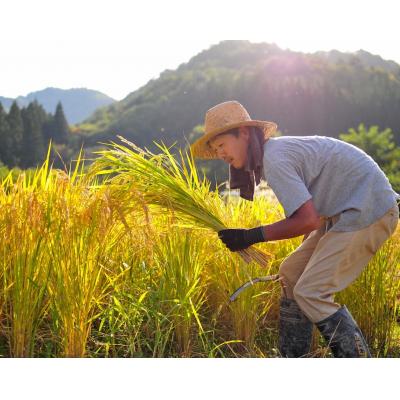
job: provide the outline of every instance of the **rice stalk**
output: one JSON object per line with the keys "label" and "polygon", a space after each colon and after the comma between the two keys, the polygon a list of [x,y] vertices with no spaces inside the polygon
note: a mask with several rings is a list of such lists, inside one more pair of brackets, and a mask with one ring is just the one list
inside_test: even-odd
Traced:
{"label": "rice stalk", "polygon": [[187,358],[192,352],[193,331],[194,327],[193,322],[197,318],[200,313],[200,309],[205,301],[205,282],[201,278],[204,262],[203,254],[204,250],[201,242],[193,237],[189,232],[185,232],[180,229],[172,228],[167,235],[160,236],[157,246],[156,256],[156,263],[162,272],[160,278],[158,292],[159,299],[161,307],[165,310],[164,312],[173,322],[175,336],[179,353]]}
{"label": "rice stalk", "polygon": [[[184,154],[180,151],[180,164],[175,158],[168,148],[164,145],[158,145],[162,153],[156,155],[146,150],[142,150],[133,144],[121,138],[129,147],[115,143],[108,144],[109,149],[97,153],[101,155],[93,164],[90,173],[98,176],[107,175],[106,182],[113,185],[140,192],[146,203],[157,206],[163,209],[168,209],[179,215],[180,219],[189,224],[212,230],[217,232],[228,227],[222,218],[221,211],[223,204],[217,191],[213,194],[210,190],[210,183],[205,179],[200,179],[197,172],[192,155],[188,153]],[[253,247],[238,252],[247,263],[253,260],[263,266],[267,265],[270,255]]]}
{"label": "rice stalk", "polygon": [[105,300],[112,287],[113,280],[118,278],[110,262],[110,257],[114,247],[118,242],[120,235],[115,229],[115,214],[107,201],[107,197],[98,193],[87,198],[82,202],[82,197],[72,196],[66,206],[70,212],[59,216],[59,221],[49,244],[49,251],[51,258],[54,272],[51,277],[49,288],[53,318],[57,321],[62,341],[63,354],[68,357],[85,357],[87,343],[90,333],[92,323],[100,311],[100,306]]}
{"label": "rice stalk", "polygon": [[20,175],[14,183],[11,174],[2,183],[0,201],[2,212],[0,216],[0,244],[2,285],[1,302],[2,315],[1,322],[4,334],[8,339],[10,355],[16,357],[32,357],[34,353],[35,338],[38,326],[45,316],[48,307],[47,286],[50,270],[47,248],[47,239],[51,231],[51,222],[48,217],[49,206],[44,193],[54,186],[55,178],[49,168],[49,152],[44,164],[31,175]]}

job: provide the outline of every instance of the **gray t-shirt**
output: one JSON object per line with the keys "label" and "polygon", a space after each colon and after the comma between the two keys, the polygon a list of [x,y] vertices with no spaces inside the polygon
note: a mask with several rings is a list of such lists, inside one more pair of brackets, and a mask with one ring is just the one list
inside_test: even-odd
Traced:
{"label": "gray t-shirt", "polygon": [[396,199],[400,197],[392,188],[387,178],[374,160],[364,152],[351,144],[330,137],[316,136],[283,136],[271,138],[265,143],[263,164],[264,170],[264,177],[282,205],[284,209],[286,217],[290,217],[298,208],[311,198],[320,216],[329,217],[340,214],[340,218],[330,230],[334,231],[353,231],[363,229],[381,217],[392,207],[396,205]]}

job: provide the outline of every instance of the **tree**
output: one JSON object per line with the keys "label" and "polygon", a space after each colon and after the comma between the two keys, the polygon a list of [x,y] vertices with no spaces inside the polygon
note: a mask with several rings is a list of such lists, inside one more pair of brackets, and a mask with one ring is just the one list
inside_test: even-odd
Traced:
{"label": "tree", "polygon": [[61,102],[60,101],[57,105],[53,121],[52,127],[52,131],[51,136],[54,141],[58,143],[63,143],[67,142],[70,132],[69,126],[65,116]]}
{"label": "tree", "polygon": [[10,135],[9,126],[7,120],[7,115],[1,103],[0,104],[0,159],[3,163],[7,164],[8,162],[8,153],[9,155],[11,145],[10,140]]}
{"label": "tree", "polygon": [[35,166],[43,160],[45,155],[45,150],[43,132],[43,125],[45,121],[43,119],[43,108],[35,101],[30,103],[27,108],[22,110],[22,115],[24,128],[23,133],[23,148],[21,160],[21,167],[26,168]]}
{"label": "tree", "polygon": [[10,110],[7,117],[7,122],[9,127],[8,150],[8,157],[3,161],[10,167],[14,167],[20,164],[22,154],[23,138],[23,123],[20,109],[15,100],[11,106]]}
{"label": "tree", "polygon": [[399,192],[400,188],[400,148],[395,143],[393,134],[391,129],[386,129],[380,132],[378,126],[371,126],[368,130],[363,124],[359,124],[357,132],[354,128],[349,129],[348,134],[340,134],[340,139],[352,144],[363,150],[373,158],[385,173],[390,181],[394,190]]}

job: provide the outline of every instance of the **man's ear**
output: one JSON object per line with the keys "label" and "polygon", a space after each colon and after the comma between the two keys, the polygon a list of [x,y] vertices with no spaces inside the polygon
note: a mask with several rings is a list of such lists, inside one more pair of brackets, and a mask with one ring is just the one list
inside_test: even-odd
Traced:
{"label": "man's ear", "polygon": [[250,131],[248,127],[244,126],[243,127],[239,127],[239,135],[243,137],[246,141],[249,141],[250,133]]}

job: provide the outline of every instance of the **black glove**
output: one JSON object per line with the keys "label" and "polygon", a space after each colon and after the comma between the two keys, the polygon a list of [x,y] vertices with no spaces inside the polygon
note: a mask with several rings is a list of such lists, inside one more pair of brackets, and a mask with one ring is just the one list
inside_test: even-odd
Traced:
{"label": "black glove", "polygon": [[261,226],[256,228],[250,229],[225,229],[218,232],[219,237],[229,250],[234,251],[242,250],[256,243],[262,242],[266,241],[265,240],[263,232],[263,228]]}

